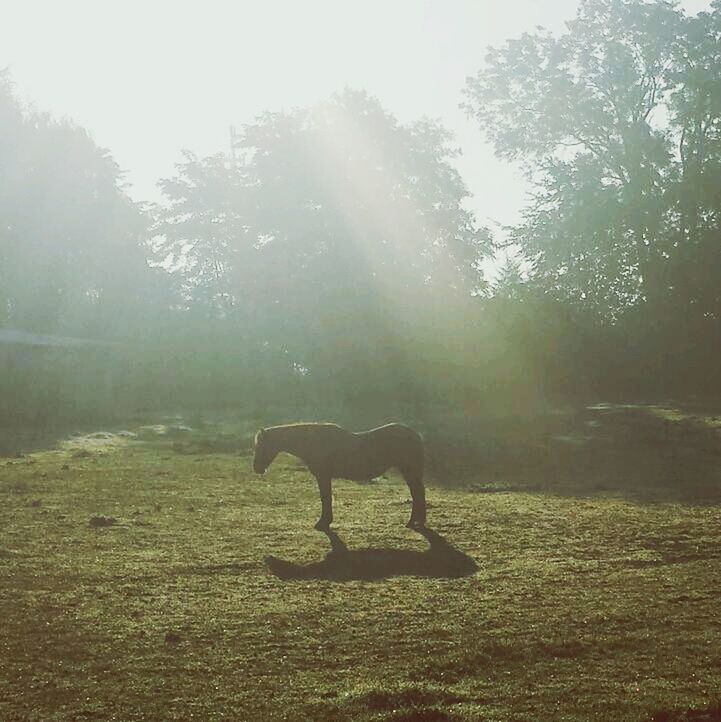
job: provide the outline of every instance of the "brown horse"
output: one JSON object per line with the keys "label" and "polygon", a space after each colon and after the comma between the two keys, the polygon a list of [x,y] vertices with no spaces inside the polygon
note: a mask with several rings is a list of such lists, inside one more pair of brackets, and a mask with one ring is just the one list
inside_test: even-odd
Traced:
{"label": "brown horse", "polygon": [[409,487],[413,503],[408,527],[424,527],[426,520],[426,505],[423,481],[424,450],[422,437],[416,432],[403,424],[390,424],[364,432],[352,433],[335,424],[301,423],[261,429],[256,435],[253,468],[256,473],[263,474],[279,452],[286,452],[300,458],[316,478],[320,493],[322,508],[321,516],[314,528],[327,531],[333,520],[331,485],[333,477],[359,481],[367,481],[382,474],[393,466],[400,471]]}

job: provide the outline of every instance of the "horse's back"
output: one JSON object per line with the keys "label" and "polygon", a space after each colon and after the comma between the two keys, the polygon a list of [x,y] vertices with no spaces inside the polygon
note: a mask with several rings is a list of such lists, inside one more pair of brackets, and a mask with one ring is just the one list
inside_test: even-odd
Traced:
{"label": "horse's back", "polygon": [[411,428],[403,424],[397,423],[391,423],[366,431],[354,433],[357,436],[366,439],[371,440],[376,443],[405,444],[409,444],[415,446],[422,445],[423,440],[420,434]]}
{"label": "horse's back", "polygon": [[358,453],[337,461],[337,467],[346,471],[338,475],[354,479],[367,479],[380,475],[392,467],[398,468],[404,474],[408,473],[418,476],[423,474],[423,441],[421,435],[409,427],[398,423],[392,423],[366,431],[352,433],[352,436],[359,441]]}
{"label": "horse's back", "polygon": [[313,427],[315,440],[320,443],[326,443],[332,446],[341,446],[348,450],[353,449],[360,449],[368,446],[381,447],[387,446],[392,448],[407,447],[415,448],[422,447],[423,440],[420,434],[411,428],[401,423],[391,423],[365,431],[352,432],[334,423],[318,423],[316,424],[307,424],[306,427]]}

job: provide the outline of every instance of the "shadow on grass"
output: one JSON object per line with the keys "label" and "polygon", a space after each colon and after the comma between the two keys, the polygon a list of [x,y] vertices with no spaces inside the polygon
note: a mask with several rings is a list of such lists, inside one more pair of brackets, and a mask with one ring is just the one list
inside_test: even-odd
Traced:
{"label": "shadow on grass", "polygon": [[630,404],[620,405],[605,404],[569,413],[527,419],[513,418],[491,424],[489,419],[479,419],[463,428],[444,427],[427,435],[429,476],[442,486],[458,486],[482,493],[521,491],[583,497],[596,494],[619,496],[637,503],[677,502],[696,505],[715,505],[721,503],[721,417],[695,414],[677,405]]}
{"label": "shadow on grass", "polygon": [[266,565],[273,574],[284,580],[298,580],[319,579],[335,581],[363,580],[368,581],[380,580],[396,576],[413,576],[431,578],[457,578],[471,575],[476,572],[478,567],[473,559],[451,545],[439,534],[429,528],[415,530],[429,542],[430,547],[424,552],[386,548],[371,548],[350,550],[334,531],[326,531],[332,548],[323,560],[305,565],[301,565],[271,556],[266,557]]}

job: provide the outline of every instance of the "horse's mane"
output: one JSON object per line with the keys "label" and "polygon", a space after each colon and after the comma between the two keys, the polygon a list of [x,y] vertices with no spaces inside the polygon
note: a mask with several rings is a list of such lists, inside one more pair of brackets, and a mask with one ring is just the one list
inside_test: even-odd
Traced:
{"label": "horse's mane", "polygon": [[254,443],[256,446],[264,434],[275,431],[283,431],[297,429],[301,429],[325,427],[341,428],[335,423],[331,422],[309,422],[301,421],[287,424],[284,424],[261,428],[255,435],[254,439]]}
{"label": "horse's mane", "polygon": [[338,427],[338,424],[331,422],[312,422],[300,421],[287,424],[282,424],[263,428],[257,433],[259,434],[266,432],[277,430],[285,430],[299,427],[303,428],[308,427],[322,427],[327,426],[334,427]]}

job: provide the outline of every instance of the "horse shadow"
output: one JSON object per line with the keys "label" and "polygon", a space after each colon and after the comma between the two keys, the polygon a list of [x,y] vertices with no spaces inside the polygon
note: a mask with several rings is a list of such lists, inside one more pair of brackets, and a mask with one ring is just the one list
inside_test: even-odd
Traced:
{"label": "horse shadow", "polygon": [[473,559],[451,545],[438,533],[428,528],[414,529],[429,542],[429,549],[422,551],[382,548],[369,548],[349,550],[338,534],[330,530],[326,531],[332,549],[322,560],[307,564],[298,564],[271,556],[265,557],[265,562],[271,573],[283,580],[287,580],[374,581],[399,576],[409,576],[444,579],[460,578],[474,574],[479,569]]}

